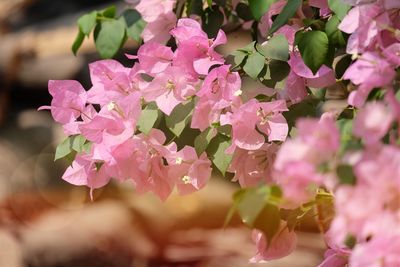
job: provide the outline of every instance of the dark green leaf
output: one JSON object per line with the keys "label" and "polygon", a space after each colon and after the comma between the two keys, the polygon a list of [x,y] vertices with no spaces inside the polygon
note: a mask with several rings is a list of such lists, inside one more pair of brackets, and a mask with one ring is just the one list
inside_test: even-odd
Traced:
{"label": "dark green leaf", "polygon": [[341,184],[355,185],[356,181],[356,177],[353,171],[353,167],[351,165],[343,164],[341,165],[339,165],[336,170],[337,175]]}
{"label": "dark green leaf", "polygon": [[193,100],[184,104],[180,103],[182,104],[177,105],[169,116],[166,116],[166,124],[169,129],[175,134],[175,136],[179,137],[181,133],[182,133],[186,126],[191,120],[191,116],[193,112],[194,106],[194,102]]}
{"label": "dark green leaf", "polygon": [[76,56],[77,52],[82,44],[85,37],[85,34],[79,29],[78,35],[76,37],[72,46],[72,51],[75,56]]}
{"label": "dark green leaf", "polygon": [[335,66],[334,65],[335,75],[337,79],[343,78],[342,77],[347,69],[351,63],[352,62],[351,55],[345,54],[346,55],[341,55],[339,59],[337,59],[337,62]]}
{"label": "dark green leaf", "polygon": [[210,38],[212,38],[216,37],[218,32],[220,29],[222,25],[224,20],[224,16],[222,12],[220,11],[218,6],[215,5],[212,7],[207,8],[203,14],[202,19],[203,25],[203,30],[207,33]]}
{"label": "dark green leaf", "polygon": [[268,65],[263,76],[264,80],[262,82],[268,86],[272,88],[274,88],[276,84],[284,80],[288,75],[290,71],[290,67],[288,63],[283,61],[277,60],[271,60],[268,64]]}
{"label": "dark green leaf", "polygon": [[257,79],[258,76],[263,68],[264,68],[265,60],[264,56],[257,52],[255,52],[249,55],[243,68],[243,69],[251,78],[256,79]]}
{"label": "dark green leaf", "polygon": [[92,31],[96,24],[97,13],[98,12],[94,11],[93,12],[86,14],[82,16],[78,19],[78,24],[81,31],[87,36],[89,36],[90,32]]}
{"label": "dark green leaf", "polygon": [[219,171],[220,171],[224,176],[230,163],[232,159],[232,155],[226,153],[225,151],[231,144],[231,139],[226,136],[221,134],[217,134],[211,141],[207,148],[207,154],[211,157],[212,161]]}
{"label": "dark green leaf", "polygon": [[311,31],[302,33],[298,39],[298,47],[305,64],[309,67],[314,74],[315,74],[324,63],[328,54],[329,46],[329,41],[327,36],[325,32],[319,31]]}
{"label": "dark green leaf", "polygon": [[187,6],[186,10],[187,14],[188,17],[193,14],[200,16],[203,14],[203,0],[191,0],[187,1]]}
{"label": "dark green leaf", "polygon": [[337,16],[335,15],[333,15],[328,21],[325,26],[325,31],[329,39],[329,41],[330,43],[335,45],[344,46],[346,45],[346,41],[343,34],[338,28],[338,26],[340,22]]}
{"label": "dark green leaf", "polygon": [[154,102],[150,102],[142,111],[141,114],[137,123],[137,126],[139,130],[143,133],[148,134],[153,127],[159,116],[160,111],[159,111],[157,106]]}
{"label": "dark green leaf", "polygon": [[141,33],[142,33],[145,26],[146,26],[146,22],[142,19],[140,13],[135,10],[131,9],[126,9],[123,13],[120,19],[122,19],[126,26],[127,35],[134,40],[138,42],[141,40]]}
{"label": "dark green leaf", "polygon": [[276,18],[273,22],[273,23],[269,31],[268,35],[272,35],[275,32],[281,27],[286,24],[289,19],[293,17],[297,10],[301,5],[302,4],[302,0],[289,0],[291,1],[287,1],[287,3],[281,12]]}
{"label": "dark green leaf", "polygon": [[203,131],[195,138],[194,145],[196,151],[199,157],[205,150],[206,150],[212,138],[215,136],[216,132],[213,128],[207,128],[207,129]]}
{"label": "dark green leaf", "polygon": [[109,18],[115,18],[116,12],[116,7],[113,5],[101,11],[101,13],[104,17]]}
{"label": "dark green leaf", "polygon": [[289,45],[287,40],[284,35],[277,35],[267,40],[269,41],[264,44],[260,46],[260,50],[258,51],[266,57],[272,59],[284,61],[287,61],[289,57]]}
{"label": "dark green leaf", "polygon": [[344,243],[348,248],[353,249],[355,246],[357,242],[356,238],[354,236],[350,235],[346,236]]}
{"label": "dark green leaf", "polygon": [[254,228],[261,230],[265,235],[267,239],[267,244],[270,244],[274,236],[278,233],[280,224],[280,213],[279,208],[275,205],[267,203],[264,207],[259,214],[253,224]]}
{"label": "dark green leaf", "polygon": [[245,21],[249,21],[254,19],[251,11],[249,7],[249,6],[244,3],[238,3],[235,10],[239,18],[243,19]]}
{"label": "dark green leaf", "polygon": [[97,49],[99,53],[102,58],[110,58],[114,57],[119,50],[122,45],[125,38],[125,27],[124,23],[120,20],[105,20],[96,26],[95,33],[95,44]]}
{"label": "dark green leaf", "polygon": [[289,107],[289,111],[283,113],[290,127],[294,126],[297,119],[301,117],[316,117],[317,115],[317,111],[316,107],[321,102],[317,99],[306,99],[302,101],[302,102],[294,104]]}
{"label": "dark green leaf", "polygon": [[276,2],[276,0],[249,0],[249,7],[253,16],[254,19],[258,21],[259,21],[264,14],[268,11],[272,3]]}
{"label": "dark green leaf", "polygon": [[341,0],[328,0],[328,5],[331,10],[337,15],[340,20],[342,20],[346,15],[349,10],[350,10],[351,6],[346,4]]}

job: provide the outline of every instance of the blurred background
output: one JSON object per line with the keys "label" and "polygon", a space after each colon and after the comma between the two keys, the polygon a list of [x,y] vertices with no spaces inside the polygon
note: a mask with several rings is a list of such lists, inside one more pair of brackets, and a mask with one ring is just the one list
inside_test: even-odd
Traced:
{"label": "blurred background", "polygon": [[[206,189],[186,197],[172,195],[164,204],[150,194],[137,196],[130,184],[110,184],[106,188],[96,191],[93,203],[88,199],[88,189],[69,185],[60,178],[66,167],[66,162],[53,162],[55,146],[64,138],[61,128],[53,122],[49,112],[38,112],[37,107],[50,104],[51,99],[47,91],[47,82],[51,79],[77,79],[88,89],[90,85],[87,63],[99,59],[92,40],[85,41],[76,58],[70,48],[77,33],[76,21],[83,13],[115,4],[120,11],[126,5],[121,1],[99,0],[0,0],[0,267],[135,267],[166,266],[231,267],[251,266],[247,260],[255,254],[255,248],[251,240],[250,230],[244,228],[236,217],[224,230],[223,225],[226,214],[232,203],[231,196],[238,186],[220,177],[214,177]],[[317,266],[322,259],[324,244],[311,220],[309,224],[302,226],[304,232],[300,233],[298,249],[290,256],[284,259],[252,266],[276,267],[280,266],[301,267]],[[249,40],[251,34],[239,31],[229,35],[231,46],[243,47]],[[127,42],[124,52],[134,53],[137,46],[134,42]],[[118,59],[128,66],[121,51]]]}

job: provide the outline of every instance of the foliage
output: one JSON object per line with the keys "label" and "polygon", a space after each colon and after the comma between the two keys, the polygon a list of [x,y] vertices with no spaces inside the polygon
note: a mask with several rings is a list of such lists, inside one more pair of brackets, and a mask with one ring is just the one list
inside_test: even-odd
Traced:
{"label": "foliage", "polygon": [[[322,267],[345,266],[400,266],[399,198],[400,194],[400,101],[399,76],[400,30],[398,1],[324,0],[320,1],[284,0],[186,0],[142,0],[136,5],[131,5],[118,16],[115,7],[88,13],[78,19],[79,32],[73,46],[75,55],[86,37],[93,33],[95,44],[101,58],[113,58],[129,38],[134,39],[140,46],[129,68],[114,60],[100,60],[89,65],[93,87],[87,91],[76,81],[49,81],[49,91],[53,98],[51,106],[41,108],[51,110],[54,120],[63,125],[67,138],[57,147],[55,159],[65,158],[71,162],[62,179],[76,185],[85,185],[92,189],[106,185],[110,179],[133,182],[138,192],[151,191],[164,201],[176,187],[179,194],[187,194],[202,189],[213,174],[233,178],[242,188],[233,196],[233,205],[227,217],[227,223],[236,212],[246,226],[254,230],[257,253],[252,261],[272,260],[290,254],[296,246],[296,232],[303,219],[308,216],[315,219],[329,246]],[[240,28],[253,37],[252,42],[228,55],[221,54],[219,46],[232,42],[224,33]],[[346,105],[330,108],[333,93],[337,95]]]}

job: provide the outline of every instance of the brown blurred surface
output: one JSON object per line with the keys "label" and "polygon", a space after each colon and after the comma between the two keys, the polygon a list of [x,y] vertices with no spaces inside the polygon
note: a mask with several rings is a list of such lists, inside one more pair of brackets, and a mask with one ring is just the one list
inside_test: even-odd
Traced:
{"label": "brown blurred surface", "polygon": [[[255,249],[250,239],[250,231],[242,226],[236,217],[227,228],[223,229],[222,225],[231,203],[230,195],[234,192],[234,187],[216,178],[206,189],[187,197],[173,195],[164,204],[151,195],[136,195],[128,185],[122,188],[112,186],[96,193],[95,202],[88,202],[86,189],[76,188],[68,190],[33,193],[19,193],[5,199],[0,206],[0,243],[8,243],[7,252],[0,253],[0,266],[16,267],[29,266],[51,267],[60,266],[70,267],[91,266],[125,267],[144,266],[219,266],[224,267],[249,266],[248,261]],[[282,260],[256,265],[270,267],[286,266],[297,267],[316,266],[320,260],[324,246],[319,234],[309,233],[301,233],[298,248],[292,255]]]}

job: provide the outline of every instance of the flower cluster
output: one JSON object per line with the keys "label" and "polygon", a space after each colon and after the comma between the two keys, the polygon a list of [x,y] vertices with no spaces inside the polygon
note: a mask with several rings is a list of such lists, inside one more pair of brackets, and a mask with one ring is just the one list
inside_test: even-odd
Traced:
{"label": "flower cluster", "polygon": [[[135,62],[128,68],[113,60],[100,60],[89,65],[92,88],[86,91],[77,81],[49,81],[49,91],[53,98],[51,105],[40,109],[50,109],[54,120],[61,124],[71,143],[74,160],[63,176],[64,180],[76,185],[85,185],[92,189],[102,187],[112,179],[133,182],[138,192],[151,191],[164,201],[175,188],[181,194],[191,193],[204,187],[209,179],[213,168],[224,174],[229,171],[242,188],[233,199],[245,224],[254,228],[253,237],[258,251],[251,261],[256,262],[284,257],[295,249],[297,240],[295,230],[305,215],[314,212],[328,248],[320,267],[337,267],[400,266],[400,108],[398,78],[400,62],[400,2],[396,0],[340,0],[273,1],[266,12],[260,16],[254,8],[258,1],[249,1],[250,10],[258,16],[242,18],[240,9],[247,5],[242,1],[228,1],[232,12],[215,4],[207,8],[201,19],[206,25],[214,14],[224,15],[221,23],[229,23],[229,16],[236,15],[234,22],[241,21],[245,27],[252,23],[258,41],[234,53],[232,61],[218,52],[218,47],[228,42],[223,30],[214,31],[211,39],[194,15],[189,18],[180,18],[184,1],[166,0],[141,0],[135,7],[147,24],[142,34],[144,41],[135,55],[126,55]],[[349,106],[321,112],[325,99],[319,95],[326,89],[343,89]],[[247,75],[257,81],[257,88],[252,91],[242,78]],[[180,134],[185,130],[195,136],[189,141],[181,141]],[[315,47],[326,56],[322,59]],[[165,44],[169,40],[175,50]],[[188,13],[193,6],[187,5]]]}
{"label": "flower cluster", "polygon": [[[80,151],[62,178],[75,185],[86,185],[92,189],[101,187],[108,183],[111,177],[119,181],[132,180],[138,192],[153,192],[164,200],[169,196],[175,185],[180,193],[185,194],[201,189],[205,186],[211,174],[211,163],[205,152],[198,155],[193,147],[185,146],[180,151],[172,140],[167,141],[165,134],[161,130],[154,128],[149,131],[141,131],[138,125],[142,110],[153,101],[166,117],[179,105],[192,101],[196,101],[190,128],[204,130],[215,125],[231,125],[233,132],[232,146],[226,151],[236,157],[243,153],[256,154],[265,151],[276,151],[274,144],[264,145],[266,141],[284,141],[288,130],[286,122],[281,113],[287,109],[284,101],[262,103],[252,99],[244,104],[241,98],[241,80],[237,72],[232,72],[229,65],[225,65],[223,57],[215,51],[216,46],[226,43],[225,33],[221,30],[215,39],[209,39],[197,21],[190,19],[180,19],[177,24],[170,32],[176,41],[178,47],[175,51],[164,45],[151,41],[141,46],[136,55],[127,57],[138,61],[130,69],[113,60],[103,60],[89,64],[92,87],[87,91],[76,81],[49,81],[49,90],[53,98],[52,105],[41,109],[50,109],[55,121],[63,125],[65,133],[70,136],[81,135],[90,145],[90,149]],[[232,163],[231,171],[238,169],[238,174],[254,178],[246,179],[248,183],[253,184],[263,179],[262,175],[253,175]],[[257,133],[256,129],[267,136],[267,140],[263,135]],[[247,116],[245,124],[242,120],[242,116]]]}

